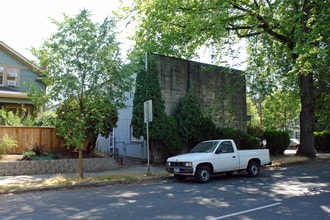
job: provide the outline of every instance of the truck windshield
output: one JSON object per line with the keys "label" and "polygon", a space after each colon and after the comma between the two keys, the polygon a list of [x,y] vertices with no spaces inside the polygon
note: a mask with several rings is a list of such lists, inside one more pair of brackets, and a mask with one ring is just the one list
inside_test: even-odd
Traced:
{"label": "truck windshield", "polygon": [[208,153],[213,152],[217,145],[218,145],[220,141],[209,141],[205,142],[202,142],[196,145],[191,151],[191,153],[198,153],[196,152]]}

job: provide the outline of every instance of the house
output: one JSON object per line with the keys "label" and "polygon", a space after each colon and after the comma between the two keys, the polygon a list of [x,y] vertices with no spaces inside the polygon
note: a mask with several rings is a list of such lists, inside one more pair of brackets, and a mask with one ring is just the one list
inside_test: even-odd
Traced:
{"label": "house", "polygon": [[16,114],[19,113],[20,115],[25,114],[26,117],[29,113],[31,115],[35,111],[32,101],[28,97],[26,93],[29,89],[25,84],[25,82],[36,82],[42,89],[46,89],[45,85],[42,83],[41,78],[38,73],[39,68],[38,68],[16,51],[4,43],[5,42],[0,41],[0,108],[3,108]]}
{"label": "house", "polygon": [[[158,65],[160,86],[162,95],[165,105],[165,110],[168,115],[173,115],[176,106],[180,98],[191,89],[195,91],[200,101],[203,112],[211,116],[215,124],[220,127],[228,127],[239,130],[246,131],[247,127],[246,92],[246,86],[245,77],[242,71],[181,59],[165,56],[153,54],[155,57]],[[132,116],[133,100],[133,92],[128,94],[127,108],[119,110],[119,119],[117,126],[114,130],[110,139],[99,137],[96,144],[98,150],[105,152],[109,152],[115,155],[140,158],[144,161],[147,157],[146,146],[145,140],[133,138],[130,124]],[[165,158],[158,158],[162,160]]]}

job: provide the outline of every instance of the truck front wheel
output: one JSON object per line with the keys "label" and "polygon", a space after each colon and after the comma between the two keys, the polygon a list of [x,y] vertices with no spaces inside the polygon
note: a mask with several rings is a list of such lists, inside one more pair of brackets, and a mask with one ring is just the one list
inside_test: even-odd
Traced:
{"label": "truck front wheel", "polygon": [[260,166],[258,162],[254,161],[250,161],[247,168],[247,172],[249,176],[254,177],[259,175],[260,170]]}
{"label": "truck front wheel", "polygon": [[201,183],[206,183],[210,181],[211,177],[211,172],[209,167],[207,166],[201,166],[197,168],[196,176],[197,180]]}

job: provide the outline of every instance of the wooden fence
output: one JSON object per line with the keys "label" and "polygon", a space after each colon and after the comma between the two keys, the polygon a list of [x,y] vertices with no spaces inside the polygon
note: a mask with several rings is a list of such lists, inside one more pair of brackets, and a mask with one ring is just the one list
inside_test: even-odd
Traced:
{"label": "wooden fence", "polygon": [[6,135],[9,137],[11,137],[17,141],[17,147],[14,147],[7,151],[7,153],[21,153],[24,151],[33,149],[33,147],[38,146],[43,146],[43,150],[47,152],[54,152],[58,151],[62,148],[63,144],[61,140],[56,136],[56,129],[53,127],[37,127],[15,126],[0,126],[0,139]]}

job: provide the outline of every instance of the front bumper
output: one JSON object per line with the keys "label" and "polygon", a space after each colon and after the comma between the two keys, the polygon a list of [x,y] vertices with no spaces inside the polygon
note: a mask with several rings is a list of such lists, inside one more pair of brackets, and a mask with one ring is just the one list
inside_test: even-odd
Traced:
{"label": "front bumper", "polygon": [[193,175],[194,173],[194,171],[192,167],[180,167],[166,166],[166,171],[173,174],[189,175]]}

